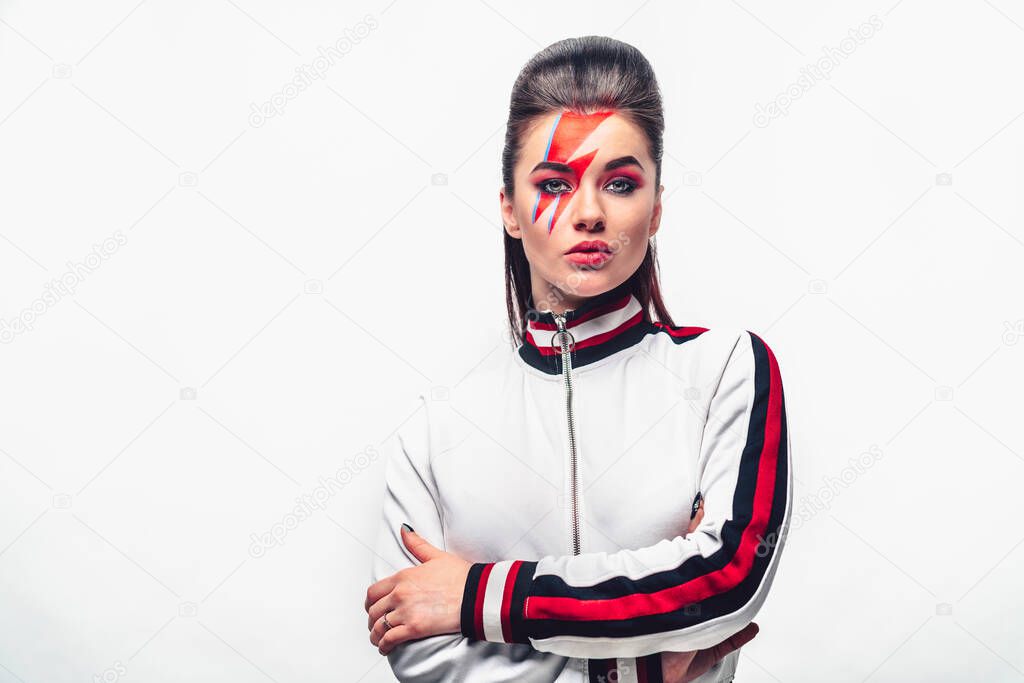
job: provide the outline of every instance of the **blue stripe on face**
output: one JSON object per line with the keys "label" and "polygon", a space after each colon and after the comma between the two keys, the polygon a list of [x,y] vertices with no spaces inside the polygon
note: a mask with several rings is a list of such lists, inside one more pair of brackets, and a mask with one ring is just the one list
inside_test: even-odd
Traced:
{"label": "blue stripe on face", "polygon": [[553,138],[555,131],[562,116],[561,111],[557,116],[552,126],[551,131],[549,135],[549,139],[547,143],[544,155],[542,160],[547,162],[550,149],[552,144]]}
{"label": "blue stripe on face", "polygon": [[[562,116],[562,112],[559,112],[551,128],[544,155],[542,160],[547,162],[555,132]],[[532,221],[535,223],[537,219],[537,210],[542,193],[538,191],[534,206],[531,213]],[[556,197],[548,227],[548,234],[550,235],[552,228],[552,221],[554,214],[554,209],[557,208],[558,197]]]}
{"label": "blue stripe on face", "polygon": [[548,231],[548,235],[550,235],[553,225],[553,220],[555,215],[557,211],[558,204],[562,195],[563,194],[558,194],[555,199],[551,206],[551,214],[549,218]]}

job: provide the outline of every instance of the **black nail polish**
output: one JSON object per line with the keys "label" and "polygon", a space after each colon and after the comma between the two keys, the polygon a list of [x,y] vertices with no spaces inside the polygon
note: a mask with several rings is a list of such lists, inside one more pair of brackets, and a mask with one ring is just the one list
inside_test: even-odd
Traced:
{"label": "black nail polish", "polygon": [[403,523],[402,526],[406,528],[408,531],[413,532],[415,533],[414,529],[407,523]]}
{"label": "black nail polish", "polygon": [[691,515],[690,519],[692,520],[696,515],[699,510],[700,503],[702,500],[702,493],[698,492],[693,502],[691,511]]}

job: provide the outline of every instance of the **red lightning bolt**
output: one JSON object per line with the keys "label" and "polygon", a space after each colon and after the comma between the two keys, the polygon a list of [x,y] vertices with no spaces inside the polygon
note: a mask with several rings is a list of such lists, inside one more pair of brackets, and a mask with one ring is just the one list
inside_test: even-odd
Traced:
{"label": "red lightning bolt", "polygon": [[[567,111],[560,114],[553,124],[543,161],[553,161],[567,164],[573,171],[577,179],[581,178],[597,153],[596,149],[575,159],[570,158],[579,148],[587,137],[609,116],[615,112],[606,111],[583,115]],[[564,208],[570,203],[575,190],[558,194],[552,194],[539,191],[533,213],[533,223],[553,201],[556,204],[548,223],[548,235]]]}

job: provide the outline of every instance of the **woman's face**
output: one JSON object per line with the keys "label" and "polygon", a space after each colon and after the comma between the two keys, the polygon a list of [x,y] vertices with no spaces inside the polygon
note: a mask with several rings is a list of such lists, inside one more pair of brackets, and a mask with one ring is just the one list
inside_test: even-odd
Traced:
{"label": "woman's face", "polygon": [[645,255],[649,239],[660,225],[662,186],[655,187],[655,164],[649,154],[647,140],[641,129],[628,119],[610,110],[581,116],[567,111],[538,117],[521,142],[521,149],[514,171],[514,198],[500,192],[503,220],[507,233],[521,240],[530,265],[533,300],[537,309],[559,312],[576,307],[585,299],[600,294],[624,282],[637,270]]}

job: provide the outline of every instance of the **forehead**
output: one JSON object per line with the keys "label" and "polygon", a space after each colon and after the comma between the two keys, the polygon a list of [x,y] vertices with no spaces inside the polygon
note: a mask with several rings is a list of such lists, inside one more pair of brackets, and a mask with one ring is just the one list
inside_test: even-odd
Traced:
{"label": "forehead", "polygon": [[567,112],[553,112],[537,117],[522,140],[520,160],[527,165],[527,172],[537,163],[545,159],[546,151],[551,160],[566,161],[566,150],[570,150],[568,160],[596,149],[596,158],[613,157],[632,155],[642,160],[647,158],[646,139],[641,129],[629,119],[616,112],[609,114],[598,113],[590,115],[580,115]]}

